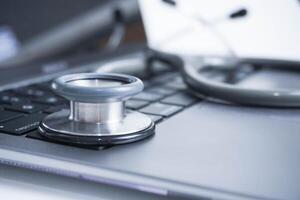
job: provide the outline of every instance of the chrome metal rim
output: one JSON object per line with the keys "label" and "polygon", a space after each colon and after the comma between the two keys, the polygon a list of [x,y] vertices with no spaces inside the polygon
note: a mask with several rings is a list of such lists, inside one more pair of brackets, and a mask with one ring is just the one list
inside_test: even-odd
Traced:
{"label": "chrome metal rim", "polygon": [[134,111],[126,111],[126,115],[122,121],[117,123],[87,123],[77,122],[69,119],[69,110],[66,109],[61,111],[48,115],[41,123],[39,127],[39,132],[44,136],[50,139],[62,142],[75,144],[86,145],[110,145],[130,143],[136,141],[141,140],[154,134],[155,125],[151,119],[147,116],[141,113]]}

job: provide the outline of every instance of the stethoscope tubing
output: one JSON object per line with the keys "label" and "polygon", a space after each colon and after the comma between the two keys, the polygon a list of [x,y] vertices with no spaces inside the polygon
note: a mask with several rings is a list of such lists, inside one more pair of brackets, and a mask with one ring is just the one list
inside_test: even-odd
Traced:
{"label": "stethoscope tubing", "polygon": [[[256,89],[250,88],[252,89],[243,88],[237,85],[210,80],[204,77],[198,72],[199,66],[195,67],[192,63],[187,62],[189,61],[184,61],[182,68],[182,76],[185,82],[192,90],[201,94],[207,96],[231,102],[238,104],[244,104],[254,106],[277,107],[300,107],[300,90],[296,90]],[[242,63],[262,63],[268,65],[273,65],[278,68],[283,68],[284,64],[289,65],[289,67],[293,67],[300,66],[300,63],[294,62],[275,60],[265,60],[245,59]]]}
{"label": "stethoscope tubing", "polygon": [[[137,63],[144,63],[149,64],[156,60],[166,63],[174,69],[180,70],[184,81],[191,90],[203,96],[213,97],[215,99],[219,99],[238,104],[268,107],[281,107],[285,108],[292,107],[300,107],[300,90],[261,89],[257,89],[241,87],[237,84],[236,85],[224,82],[219,82],[205,78],[204,76],[199,73],[198,68],[205,67],[202,62],[189,62],[189,59],[185,59],[173,54],[162,52],[156,50],[150,49],[145,57],[133,58],[141,61]],[[295,70],[300,71],[300,62],[287,60],[266,59],[248,58],[244,58],[236,62],[235,65],[244,64],[263,66],[276,69]],[[141,64],[134,66],[130,68],[141,69]],[[122,67],[122,62],[118,62],[118,68]],[[199,61],[204,58],[199,57]],[[144,60],[146,56],[146,61]]]}

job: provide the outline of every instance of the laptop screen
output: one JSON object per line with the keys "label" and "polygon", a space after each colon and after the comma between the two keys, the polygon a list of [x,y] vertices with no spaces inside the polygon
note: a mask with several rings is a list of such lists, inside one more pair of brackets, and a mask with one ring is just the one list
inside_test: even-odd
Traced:
{"label": "laptop screen", "polygon": [[[149,45],[152,48],[171,53],[197,55],[217,55],[226,56],[233,51],[238,57],[247,58],[272,59],[278,59],[296,61],[300,61],[300,28],[299,24],[300,14],[300,5],[299,1],[293,0],[224,0],[176,0],[172,1],[152,0],[140,0],[139,2]],[[247,16],[239,19],[229,19],[229,14],[241,8],[247,9]],[[167,2],[175,2],[176,6],[169,5]]]}

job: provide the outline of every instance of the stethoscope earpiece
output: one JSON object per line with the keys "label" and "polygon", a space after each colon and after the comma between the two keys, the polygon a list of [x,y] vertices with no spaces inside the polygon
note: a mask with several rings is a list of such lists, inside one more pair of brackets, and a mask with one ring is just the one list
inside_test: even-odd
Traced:
{"label": "stethoscope earpiece", "polygon": [[64,97],[70,101],[70,109],[65,109],[46,116],[40,124],[39,131],[42,135],[50,139],[62,142],[84,145],[109,145],[122,144],[137,141],[148,137],[154,133],[154,123],[149,116],[132,110],[126,110],[125,105],[125,101],[143,90],[143,85],[142,81],[135,77],[126,75],[107,73],[81,73],[67,75],[57,78],[52,85],[53,90],[59,95]]}

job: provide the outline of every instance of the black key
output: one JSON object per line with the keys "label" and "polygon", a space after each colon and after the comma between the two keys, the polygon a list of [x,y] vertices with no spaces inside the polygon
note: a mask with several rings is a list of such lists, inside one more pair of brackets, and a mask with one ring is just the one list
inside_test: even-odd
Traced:
{"label": "black key", "polygon": [[10,98],[8,95],[1,95],[0,99],[0,103],[5,103],[3,104],[7,103],[10,104],[10,100],[9,102]]}
{"label": "black key", "polygon": [[128,100],[126,103],[126,107],[130,108],[131,109],[139,109],[149,104],[149,103],[148,101],[138,100]]}
{"label": "black key", "polygon": [[59,111],[63,109],[65,109],[69,107],[69,106],[65,104],[61,104],[63,105],[53,106],[48,108],[44,110],[44,112],[49,114],[52,113]]}
{"label": "black key", "polygon": [[146,114],[156,123],[160,122],[163,118],[164,117],[156,115]]}
{"label": "black key", "polygon": [[176,90],[172,88],[168,88],[161,86],[156,86],[151,88],[150,88],[147,90],[145,91],[152,93],[164,95],[170,95],[175,93],[176,91]]}
{"label": "black key", "polygon": [[43,90],[52,91],[51,85],[52,81],[49,81],[40,83],[34,85],[35,87],[43,89]]}
{"label": "black key", "polygon": [[0,122],[8,121],[9,120],[23,116],[24,115],[19,113],[3,110],[1,110],[0,113]]}
{"label": "black key", "polygon": [[166,84],[165,85],[165,86],[175,89],[181,90],[186,89],[186,86],[181,77],[177,77],[175,78],[171,81]]}
{"label": "black key", "polygon": [[15,104],[28,103],[29,101],[29,99],[24,99],[26,98],[19,97],[13,94],[9,93],[3,93],[5,94],[1,94],[0,98],[0,102],[2,103],[9,104]]}
{"label": "black key", "polygon": [[40,89],[33,87],[21,87],[23,88],[19,88],[14,91],[16,93],[22,95],[29,96],[40,97],[46,95],[46,92]]}
{"label": "black key", "polygon": [[46,114],[37,113],[35,114],[33,114],[17,118],[14,120],[9,121],[4,123],[0,123],[0,131],[16,135],[21,135],[27,132],[37,129],[41,120],[42,120],[45,115]]}
{"label": "black key", "polygon": [[143,82],[144,88],[148,88],[149,87],[153,85],[148,81],[143,80]]}
{"label": "black key", "polygon": [[163,116],[166,117],[170,116],[176,113],[177,112],[178,112],[183,108],[180,106],[170,105],[168,104],[158,103],[154,103],[141,109],[140,111],[144,113],[150,114]]}
{"label": "black key", "polygon": [[196,102],[197,102],[198,99],[191,95],[185,92],[181,92],[170,96],[163,99],[161,102],[169,104],[172,104],[182,106],[187,106],[191,105]]}
{"label": "black key", "polygon": [[36,112],[41,111],[47,108],[48,106],[43,105],[39,104],[27,103],[23,104],[16,104],[12,105],[4,106],[5,109],[10,110],[26,113],[32,113]]}
{"label": "black key", "polygon": [[142,92],[137,95],[132,98],[135,99],[149,101],[156,101],[164,97],[163,95],[159,94],[155,94],[148,92]]}
{"label": "black key", "polygon": [[167,73],[169,74],[158,76],[153,77],[155,78],[151,78],[150,82],[152,82],[154,84],[160,84],[165,83],[172,79],[173,77],[174,79],[175,74],[173,73]]}
{"label": "black key", "polygon": [[66,101],[65,99],[55,96],[42,96],[44,97],[40,97],[32,100],[32,101],[44,104],[55,105],[59,105],[65,103]]}

